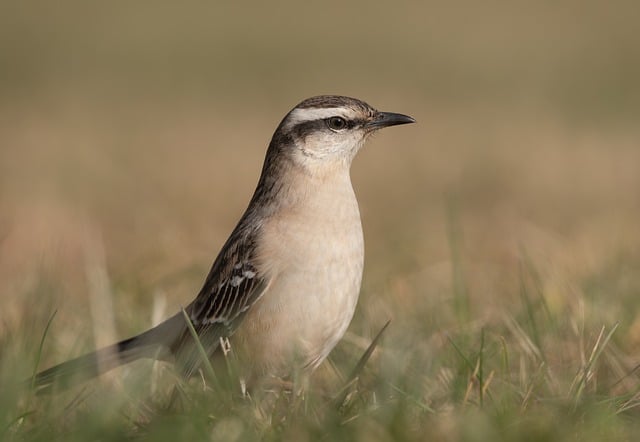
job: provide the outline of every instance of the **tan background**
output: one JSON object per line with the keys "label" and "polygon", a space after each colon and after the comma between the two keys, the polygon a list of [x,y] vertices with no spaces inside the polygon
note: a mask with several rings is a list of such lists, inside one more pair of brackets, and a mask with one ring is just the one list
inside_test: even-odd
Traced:
{"label": "tan background", "polygon": [[537,285],[553,313],[565,318],[586,317],[595,328],[621,321],[616,340],[632,354],[640,342],[640,327],[636,313],[640,276],[640,53],[637,2],[312,2],[150,2],[2,3],[0,13],[0,336],[24,327],[37,340],[51,311],[57,311],[43,365],[103,342],[140,331],[153,321],[188,303],[198,289],[213,258],[243,210],[255,186],[266,146],[277,123],[294,104],[311,95],[332,93],[356,96],[383,110],[412,114],[417,125],[389,129],[372,141],[353,163],[353,181],[361,204],[367,248],[364,290],[351,337],[370,336],[387,318],[401,319],[389,336],[401,335],[407,326],[431,336],[467,314],[454,300],[468,295],[470,321],[487,323],[519,306],[523,266],[538,271]]}

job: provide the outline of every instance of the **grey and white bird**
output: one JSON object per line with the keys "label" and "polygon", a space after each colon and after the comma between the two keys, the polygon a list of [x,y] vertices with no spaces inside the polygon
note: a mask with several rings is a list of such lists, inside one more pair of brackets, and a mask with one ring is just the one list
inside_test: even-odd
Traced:
{"label": "grey and white bird", "polygon": [[[350,178],[350,168],[353,158],[371,134],[382,128],[416,122],[407,115],[379,111],[357,99],[340,96],[317,96],[303,101],[290,111],[278,126],[269,145],[257,187],[248,207],[216,258],[200,292],[185,309],[209,358],[220,348],[221,339],[229,338],[246,378],[285,377],[296,371],[310,372],[322,362],[345,333],[355,311],[363,275],[364,245],[359,209]],[[39,388],[48,387],[60,379],[86,380],[118,366],[142,358],[174,361],[181,372],[188,378],[201,366],[202,356],[197,350],[183,313],[179,312],[152,329],[108,347],[63,363],[36,374],[32,384]]]}

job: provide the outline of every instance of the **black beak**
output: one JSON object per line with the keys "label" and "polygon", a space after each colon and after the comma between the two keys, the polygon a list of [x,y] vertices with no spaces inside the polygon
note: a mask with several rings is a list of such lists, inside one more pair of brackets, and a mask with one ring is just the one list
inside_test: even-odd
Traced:
{"label": "black beak", "polygon": [[415,119],[409,116],[403,114],[387,112],[378,112],[372,121],[366,124],[366,127],[376,130],[386,127],[405,124],[416,123]]}

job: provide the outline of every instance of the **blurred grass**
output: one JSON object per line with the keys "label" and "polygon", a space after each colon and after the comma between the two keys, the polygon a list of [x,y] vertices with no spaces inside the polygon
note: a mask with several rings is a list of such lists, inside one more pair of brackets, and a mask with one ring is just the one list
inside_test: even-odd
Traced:
{"label": "blurred grass", "polygon": [[[0,9],[0,439],[213,439],[506,440],[630,440],[637,432],[640,265],[640,88],[640,43],[636,32],[640,9],[634,1],[612,2],[398,2],[386,5],[365,2],[304,4],[293,3],[123,2],[98,3],[3,2]],[[275,416],[259,416],[253,404],[197,384],[182,386],[192,405],[181,411],[162,411],[167,398],[161,380],[167,371],[138,363],[79,390],[34,400],[18,393],[16,382],[32,372],[44,328],[53,311],[58,312],[44,343],[41,367],[140,331],[186,304],[198,289],[211,262],[252,193],[270,135],[282,116],[302,98],[323,92],[357,96],[382,109],[412,114],[420,124],[379,134],[355,160],[352,179],[361,204],[367,248],[364,288],[350,332],[317,374],[303,407],[285,397]],[[393,321],[342,409],[327,405],[386,320]]]}

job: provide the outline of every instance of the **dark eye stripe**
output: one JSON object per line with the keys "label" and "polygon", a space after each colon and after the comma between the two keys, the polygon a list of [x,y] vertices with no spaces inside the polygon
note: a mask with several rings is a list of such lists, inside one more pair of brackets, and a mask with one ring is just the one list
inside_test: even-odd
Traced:
{"label": "dark eye stripe", "polygon": [[305,121],[297,124],[290,129],[290,132],[294,138],[301,139],[305,138],[312,133],[322,130],[326,127],[324,119]]}
{"label": "dark eye stripe", "polygon": [[[290,128],[291,135],[299,139],[304,139],[313,132],[327,130],[327,119],[320,119],[301,122]],[[345,119],[346,123],[345,129],[352,129],[364,125],[366,121],[363,119]]]}

